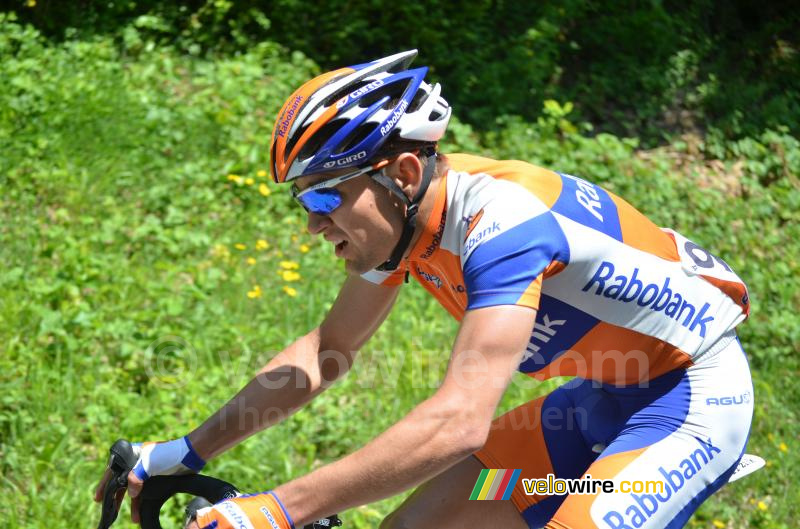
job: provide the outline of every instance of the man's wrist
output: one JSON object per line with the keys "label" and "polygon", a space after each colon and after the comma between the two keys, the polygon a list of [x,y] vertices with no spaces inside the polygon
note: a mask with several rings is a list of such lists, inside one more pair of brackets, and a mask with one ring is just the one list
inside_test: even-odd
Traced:
{"label": "man's wrist", "polygon": [[198,472],[204,467],[206,462],[195,450],[188,436],[164,442],[136,444],[138,460],[133,469],[134,474],[143,481],[155,475],[165,475],[180,474],[189,471]]}
{"label": "man's wrist", "polygon": [[213,449],[199,431],[197,429],[185,436],[188,445],[192,447],[195,454],[204,461],[210,460],[213,456]]}
{"label": "man's wrist", "polygon": [[183,437],[188,449],[188,452],[182,461],[189,469],[200,471],[206,464],[206,458],[197,452],[189,436],[188,435]]}
{"label": "man's wrist", "polygon": [[272,498],[275,502],[279,508],[285,519],[291,529],[295,529],[294,521],[284,505],[278,497],[273,491],[268,491],[266,494]]}

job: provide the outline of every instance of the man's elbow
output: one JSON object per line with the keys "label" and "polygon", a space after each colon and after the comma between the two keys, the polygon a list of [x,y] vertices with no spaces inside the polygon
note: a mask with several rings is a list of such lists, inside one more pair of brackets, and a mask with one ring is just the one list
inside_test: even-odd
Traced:
{"label": "man's elbow", "polygon": [[491,418],[463,417],[457,418],[457,425],[452,429],[453,437],[453,443],[459,454],[464,457],[468,456],[481,449],[486,444],[491,428]]}
{"label": "man's elbow", "polygon": [[468,402],[460,395],[453,395],[440,391],[429,401],[440,422],[439,431],[447,438],[446,442],[453,454],[465,457],[482,448],[487,441],[491,428],[494,408],[479,402]]}
{"label": "man's elbow", "polygon": [[354,352],[345,353],[334,349],[328,349],[320,352],[318,359],[319,370],[321,379],[321,386],[326,387],[343,377],[349,372],[353,365],[355,356]]}

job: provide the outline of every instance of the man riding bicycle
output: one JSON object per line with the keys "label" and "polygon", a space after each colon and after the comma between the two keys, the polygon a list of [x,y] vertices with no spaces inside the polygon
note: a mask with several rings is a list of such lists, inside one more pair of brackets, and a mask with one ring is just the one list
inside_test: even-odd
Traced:
{"label": "man riding bicycle", "polygon": [[[622,199],[588,181],[523,163],[436,152],[452,111],[436,86],[423,81],[428,68],[408,69],[416,50],[326,73],[306,83],[287,99],[275,122],[270,153],[274,181],[293,183],[292,194],[308,212],[308,230],[332,243],[349,274],[324,321],[278,354],[226,405],[183,439],[141,445],[139,462],[128,477],[135,521],[138,515],[135,497],[149,476],[197,471],[211,458],[278,421],[277,414],[243,414],[244,429],[225,428],[226,418],[246,409],[280,410],[284,418],[310,401],[354,363],[356,353],[386,318],[404,281],[411,275],[460,322],[445,377],[437,391],[393,426],[358,451],[267,492],[231,499],[201,511],[190,527],[244,527],[285,529],[419,487],[381,526],[385,528],[450,527],[650,528],[681,527],[708,496],[727,482],[745,448],[753,411],[752,386],[746,358],[733,328],[750,312],[746,287],[726,263],[678,233],[658,227]],[[565,495],[527,494],[519,481],[507,501],[468,501],[482,469],[520,469],[520,478],[557,478],[662,481],[660,493],[605,492]],[[569,383],[494,420],[497,405],[517,369],[537,379],[572,375]]]}

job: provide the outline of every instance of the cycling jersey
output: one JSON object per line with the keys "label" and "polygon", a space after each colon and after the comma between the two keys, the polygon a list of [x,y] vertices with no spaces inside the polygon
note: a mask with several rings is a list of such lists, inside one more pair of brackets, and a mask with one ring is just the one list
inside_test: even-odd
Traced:
{"label": "cycling jersey", "polygon": [[673,370],[688,367],[749,314],[747,287],[726,263],[678,233],[658,227],[621,198],[582,178],[541,168],[519,161],[498,161],[470,155],[448,155],[450,170],[441,179],[432,212],[404,266],[393,272],[370,271],[362,276],[373,283],[397,285],[408,271],[459,321],[466,310],[497,305],[522,305],[538,310],[527,353],[518,369],[539,379],[568,375],[620,385],[646,381]]}
{"label": "cycling jersey", "polygon": [[[545,479],[550,475],[560,478],[577,479],[587,475],[595,479],[613,480],[615,492],[561,495],[528,494],[520,482],[513,490],[510,498],[530,528],[565,529],[675,529],[683,527],[700,504],[728,481],[745,449],[753,413],[753,387],[746,358],[738,340],[719,340],[691,367],[671,371],[646,383],[623,387],[575,378],[549,394],[520,406],[495,420],[486,445],[474,455],[487,468],[520,469],[520,478]],[[620,488],[625,481],[654,484],[650,490]]]}

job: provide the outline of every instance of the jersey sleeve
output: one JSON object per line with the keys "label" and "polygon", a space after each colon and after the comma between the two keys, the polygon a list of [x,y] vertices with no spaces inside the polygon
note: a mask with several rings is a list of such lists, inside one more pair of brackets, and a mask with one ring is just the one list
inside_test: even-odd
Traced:
{"label": "jersey sleeve", "polygon": [[482,215],[480,221],[467,232],[464,244],[463,274],[468,298],[467,310],[498,305],[520,305],[538,310],[543,278],[561,270],[569,260],[569,248],[562,230],[552,213],[547,211],[505,229],[504,222],[487,214]]}

